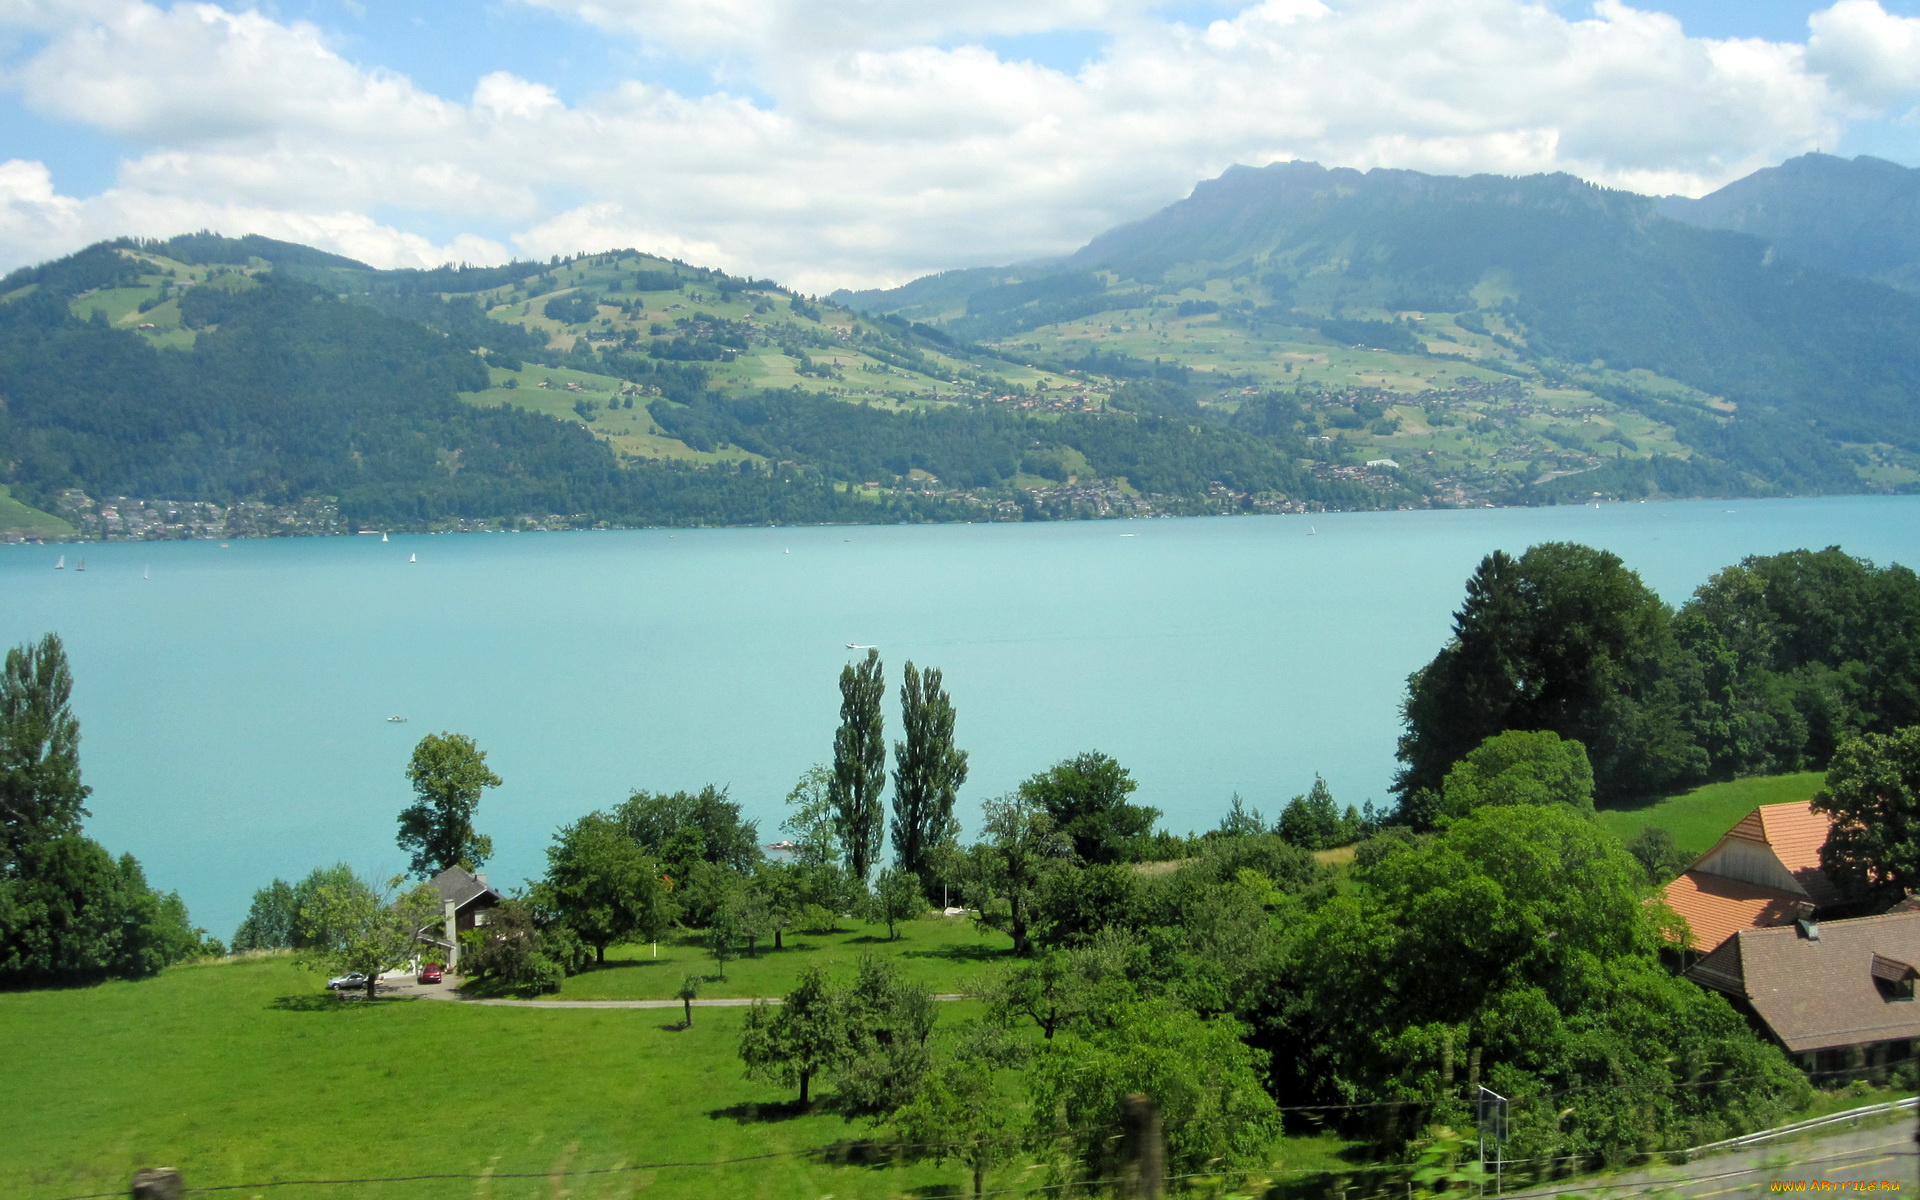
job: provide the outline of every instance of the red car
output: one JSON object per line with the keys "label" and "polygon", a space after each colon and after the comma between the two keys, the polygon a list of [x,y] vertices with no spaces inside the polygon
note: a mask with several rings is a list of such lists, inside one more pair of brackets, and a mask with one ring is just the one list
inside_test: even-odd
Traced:
{"label": "red car", "polygon": [[418,978],[421,984],[437,984],[443,982],[443,969],[440,964],[428,963],[423,966]]}

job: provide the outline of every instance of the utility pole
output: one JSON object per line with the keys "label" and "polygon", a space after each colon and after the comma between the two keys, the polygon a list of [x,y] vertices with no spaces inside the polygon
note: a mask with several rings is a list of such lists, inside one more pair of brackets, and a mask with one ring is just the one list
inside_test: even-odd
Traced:
{"label": "utility pole", "polygon": [[1121,1195],[1128,1200],[1161,1200],[1166,1173],[1166,1161],[1161,1116],[1157,1105],[1146,1094],[1127,1095],[1123,1102],[1123,1121]]}
{"label": "utility pole", "polygon": [[1479,1138],[1479,1159],[1483,1172],[1488,1165],[1487,1149],[1490,1140],[1493,1146],[1494,1156],[1492,1162],[1496,1198],[1501,1195],[1501,1169],[1503,1157],[1502,1148],[1507,1135],[1507,1098],[1483,1086],[1479,1086],[1476,1103]]}

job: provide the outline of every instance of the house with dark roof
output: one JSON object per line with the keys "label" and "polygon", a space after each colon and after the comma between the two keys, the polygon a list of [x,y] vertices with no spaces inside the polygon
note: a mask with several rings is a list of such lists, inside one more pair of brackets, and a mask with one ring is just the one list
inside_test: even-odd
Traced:
{"label": "house with dark roof", "polygon": [[485,873],[475,874],[457,866],[445,869],[429,881],[442,898],[443,922],[420,930],[418,940],[434,950],[422,952],[424,956],[437,952],[448,973],[457,973],[460,954],[460,934],[487,924],[489,911],[503,899],[502,895],[488,884]]}
{"label": "house with dark roof", "polygon": [[1821,1071],[1879,1067],[1911,1057],[1915,1039],[1920,1037],[1920,1004],[1915,1001],[1915,980],[1920,977],[1920,911],[1894,911],[1882,915],[1820,922],[1804,920],[1787,925],[1737,930],[1686,972],[1688,978],[1733,997],[1806,1069]]}
{"label": "house with dark roof", "polygon": [[1820,853],[1832,825],[1830,816],[1813,811],[1808,800],[1761,806],[1752,811],[1662,891],[1667,905],[1686,920],[1692,936],[1686,950],[1711,951],[1742,929],[1781,927],[1835,906],[1840,900],[1839,893],[1820,867]]}

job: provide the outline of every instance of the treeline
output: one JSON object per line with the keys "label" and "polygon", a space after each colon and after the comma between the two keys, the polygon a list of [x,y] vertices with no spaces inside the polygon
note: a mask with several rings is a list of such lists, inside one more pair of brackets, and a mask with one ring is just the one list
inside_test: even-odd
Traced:
{"label": "treeline", "polygon": [[1602,797],[1649,795],[1710,779],[1823,767],[1846,739],[1920,723],[1920,578],[1903,565],[1880,567],[1835,548],[1751,557],[1716,574],[1676,611],[1664,603],[1616,555],[1575,544],[1547,542],[1515,558],[1496,551],[1475,569],[1448,644],[1409,680],[1397,789],[1409,824],[1430,825],[1447,770],[1484,739],[1507,730],[1544,730],[1585,744]]}
{"label": "treeline", "polygon": [[1098,480],[1124,479],[1141,492],[1173,496],[1203,495],[1216,483],[1247,494],[1274,493],[1346,508],[1384,507],[1413,498],[1403,488],[1375,489],[1342,480],[1316,478],[1295,456],[1305,448],[1296,422],[1242,423],[1225,414],[1204,417],[1187,389],[1163,381],[1128,385],[1115,393],[1109,414],[1069,413],[1039,417],[988,406],[955,406],[898,412],[842,402],[798,390],[733,397],[712,393],[689,397],[684,406],[655,405],[654,417],[664,430],[696,449],[709,450],[730,444],[769,458],[815,463],[827,476],[852,482],[925,470],[949,486],[987,489],[1008,486],[1020,472],[1065,481],[1061,452],[1077,452]]}
{"label": "treeline", "polygon": [[116,859],[81,830],[89,788],[82,782],[78,753],[79,725],[70,708],[72,675],[60,639],[51,633],[38,642],[10,649],[0,676],[0,987],[42,986],[150,976],[175,961],[224,952],[218,942],[191,924],[180,895],[151,889],[137,860],[128,853]]}

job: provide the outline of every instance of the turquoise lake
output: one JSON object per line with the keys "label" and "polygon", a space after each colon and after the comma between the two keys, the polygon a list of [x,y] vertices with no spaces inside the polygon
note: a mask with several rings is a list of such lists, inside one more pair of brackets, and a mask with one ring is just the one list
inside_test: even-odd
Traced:
{"label": "turquoise lake", "polygon": [[0,638],[10,645],[57,630],[73,660],[93,837],[141,858],[154,885],[183,893],[197,922],[228,938],[256,887],[340,859],[383,879],[405,865],[394,839],[411,746],[429,731],[473,735],[505,782],[482,802],[478,824],[497,841],[491,879],[511,887],[538,873],[553,829],[630,791],[726,785],[772,841],[795,778],[829,756],[847,642],[880,646],[894,693],[905,661],[943,669],[971,766],[960,815],[1063,757],[1095,748],[1117,756],[1174,830],[1212,827],[1236,792],[1271,816],[1320,772],[1342,804],[1387,800],[1404,678],[1441,646],[1467,575],[1486,552],[1570,539],[1613,550],[1675,604],[1720,567],[1752,554],[1835,544],[1876,561],[1920,564],[1920,497],[1852,498],[1049,524],[796,528],[378,537],[0,547]]}

